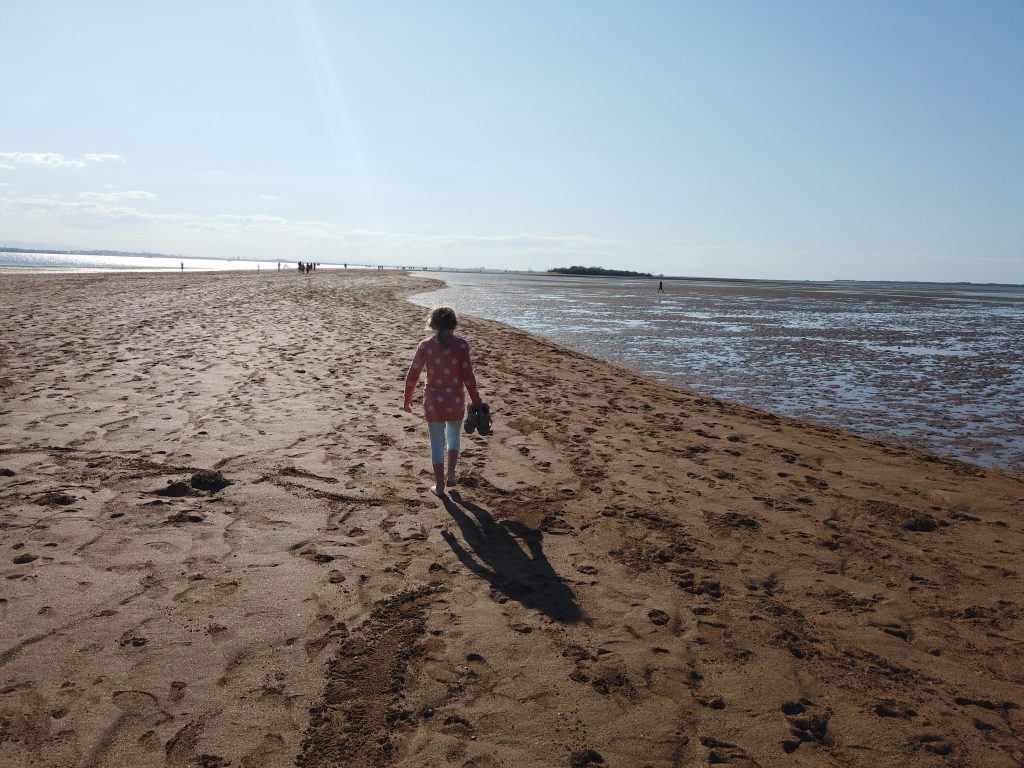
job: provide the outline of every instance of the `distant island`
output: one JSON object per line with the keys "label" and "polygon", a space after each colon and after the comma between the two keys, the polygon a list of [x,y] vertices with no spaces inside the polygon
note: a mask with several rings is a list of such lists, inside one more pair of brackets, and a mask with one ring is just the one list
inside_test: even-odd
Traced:
{"label": "distant island", "polygon": [[548,269],[548,273],[571,275],[622,277],[632,277],[653,278],[654,274],[625,270],[608,269],[601,267],[594,267],[573,266],[568,267]]}

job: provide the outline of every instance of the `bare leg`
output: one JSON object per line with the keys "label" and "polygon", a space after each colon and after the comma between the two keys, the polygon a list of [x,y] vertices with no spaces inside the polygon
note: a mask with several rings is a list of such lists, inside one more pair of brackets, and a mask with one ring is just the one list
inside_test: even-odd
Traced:
{"label": "bare leg", "polygon": [[448,486],[454,485],[456,480],[456,466],[459,454],[459,451],[448,450],[447,453],[448,460],[447,481]]}
{"label": "bare leg", "polygon": [[436,484],[430,489],[432,493],[440,497],[445,496],[445,476],[444,463],[433,464],[433,468],[435,476]]}

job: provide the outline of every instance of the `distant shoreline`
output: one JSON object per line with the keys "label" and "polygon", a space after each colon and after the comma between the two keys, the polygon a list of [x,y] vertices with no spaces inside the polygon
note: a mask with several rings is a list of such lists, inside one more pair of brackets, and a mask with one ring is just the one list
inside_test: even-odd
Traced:
{"label": "distant shoreline", "polygon": [[60,249],[35,249],[0,246],[0,253],[13,253],[59,255],[103,256],[184,259],[195,258],[179,255],[151,252],[104,250]]}
{"label": "distant shoreline", "polygon": [[[380,265],[390,270],[436,274],[452,273],[491,274],[511,274],[558,277],[590,277],[655,280],[678,282],[742,284],[794,284],[832,286],[923,286],[1024,288],[1024,283],[974,282],[968,281],[874,280],[843,278],[822,280],[791,278],[755,278],[664,275],[593,267],[574,272],[569,268],[556,268],[548,270],[459,267],[421,267],[404,265],[372,264],[354,258],[347,261],[318,261],[322,266],[355,269],[373,269]],[[214,262],[294,265],[297,260],[293,254],[283,258],[206,257],[167,254],[156,252],[122,251],[106,249],[49,249],[0,246],[0,254],[11,254],[156,259],[167,259],[179,262]],[[43,270],[54,265],[10,264],[0,263],[0,267]],[[131,265],[107,266],[89,266],[82,267],[92,271],[108,269],[112,271],[131,271]],[[57,267],[64,270],[69,267]]]}

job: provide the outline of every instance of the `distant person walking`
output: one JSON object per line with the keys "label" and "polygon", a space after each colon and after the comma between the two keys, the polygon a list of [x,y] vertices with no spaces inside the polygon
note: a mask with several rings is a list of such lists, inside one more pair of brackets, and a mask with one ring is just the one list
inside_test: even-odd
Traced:
{"label": "distant person walking", "polygon": [[[458,322],[455,311],[449,307],[436,307],[428,316],[428,328],[435,333],[419,343],[405,379],[404,410],[413,413],[413,398],[421,373],[426,369],[426,381],[423,400],[431,450],[431,460],[436,484],[429,490],[439,497],[444,497],[446,485],[454,485],[456,478],[456,466],[460,450],[460,426],[465,411],[464,389],[468,391],[472,405],[471,412],[476,413],[483,407],[471,362],[468,341],[453,334]],[[448,467],[445,474],[445,456],[446,446]]]}
{"label": "distant person walking", "polygon": [[180,268],[183,273],[184,267],[184,265],[182,261],[180,264]]}
{"label": "distant person walking", "polygon": [[659,281],[658,290],[659,293],[664,293],[663,282],[664,281]]}

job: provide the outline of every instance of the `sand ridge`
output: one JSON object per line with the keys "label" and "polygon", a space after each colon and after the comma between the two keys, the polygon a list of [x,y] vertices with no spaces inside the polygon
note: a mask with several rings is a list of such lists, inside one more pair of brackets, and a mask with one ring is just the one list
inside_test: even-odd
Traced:
{"label": "sand ridge", "polygon": [[[495,435],[465,437],[461,484],[444,503],[425,492],[431,481],[423,421],[400,411],[402,378],[423,328],[423,311],[400,298],[430,284],[405,275],[356,272],[2,276],[0,297],[9,317],[0,339],[0,569],[0,766],[585,765],[986,765],[1024,765],[1021,583],[1022,479],[676,390],[495,323],[465,317],[482,395],[496,410]],[[218,471],[231,484],[216,490],[195,474]]]}

